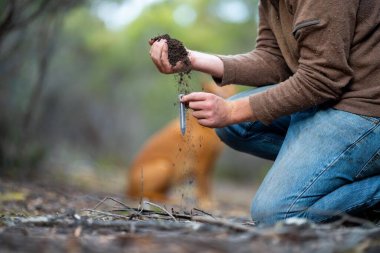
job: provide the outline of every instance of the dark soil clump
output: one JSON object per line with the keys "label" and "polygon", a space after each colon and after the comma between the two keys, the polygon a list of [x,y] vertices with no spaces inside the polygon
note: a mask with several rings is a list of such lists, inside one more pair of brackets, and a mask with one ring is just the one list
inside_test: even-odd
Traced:
{"label": "dark soil clump", "polygon": [[172,38],[167,34],[165,34],[152,38],[151,40],[155,41],[159,41],[164,38],[167,42],[168,46],[168,56],[170,64],[174,67],[175,66],[177,62],[182,61],[184,64],[186,68],[184,72],[188,74],[191,70],[191,64],[190,60],[188,56],[188,53],[182,42],[176,39]]}
{"label": "dark soil clump", "polygon": [[188,56],[188,52],[181,41],[170,37],[167,33],[163,35],[160,35],[151,39],[153,41],[159,41],[164,38],[167,42],[168,48],[168,59],[170,64],[174,67],[178,62],[182,62],[185,67],[184,71],[179,73],[176,76],[176,80],[178,84],[178,92],[181,93],[186,94],[190,92],[189,84],[188,83],[188,79],[191,79],[190,73],[191,71],[191,64],[190,60]]}

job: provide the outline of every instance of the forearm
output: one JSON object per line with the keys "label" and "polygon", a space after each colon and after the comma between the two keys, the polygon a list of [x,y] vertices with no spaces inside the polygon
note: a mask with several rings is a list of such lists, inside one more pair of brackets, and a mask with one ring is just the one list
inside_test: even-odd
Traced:
{"label": "forearm", "polygon": [[221,78],[223,77],[224,69],[223,63],[221,59],[217,56],[200,52],[189,50],[189,57],[192,65],[192,69],[198,71],[208,74],[217,78]]}
{"label": "forearm", "polygon": [[223,63],[224,69],[223,77],[220,81],[220,85],[230,84],[231,83],[257,87],[270,84],[278,83],[287,79],[292,74],[282,57],[271,52],[260,49],[255,49],[248,53],[235,55],[222,55],[218,56]]}

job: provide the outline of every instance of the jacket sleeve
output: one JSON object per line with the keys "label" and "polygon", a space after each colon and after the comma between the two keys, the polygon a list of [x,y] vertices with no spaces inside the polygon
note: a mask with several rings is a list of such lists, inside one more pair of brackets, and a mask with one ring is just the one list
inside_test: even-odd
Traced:
{"label": "jacket sleeve", "polygon": [[262,86],[262,85],[278,83],[287,79],[291,74],[291,73],[282,55],[274,35],[270,27],[269,26],[266,18],[263,4],[267,4],[266,1],[260,1],[259,6],[259,14],[260,18],[258,30],[258,35],[256,43],[256,48],[249,53],[227,56],[217,55],[223,61],[224,67],[224,73],[222,79],[213,78],[219,85],[232,84],[230,83],[254,86]]}
{"label": "jacket sleeve", "polygon": [[345,86],[349,84],[353,75],[352,70],[349,64],[349,54],[352,40],[354,35],[356,20],[356,15],[359,4],[359,0],[346,1],[347,0],[326,0],[322,1],[308,0],[289,0],[293,5],[294,14],[293,35],[296,40],[300,55],[299,66],[295,74],[285,81],[263,93],[250,97],[250,102],[255,118],[266,124],[283,115],[288,115],[294,112],[300,111],[323,103],[329,101],[339,100]]}

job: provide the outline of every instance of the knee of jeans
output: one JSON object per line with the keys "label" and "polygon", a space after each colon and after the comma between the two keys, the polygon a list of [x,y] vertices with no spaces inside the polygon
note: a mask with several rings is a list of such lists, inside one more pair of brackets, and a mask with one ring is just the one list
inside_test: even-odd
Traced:
{"label": "knee of jeans", "polygon": [[252,219],[252,220],[258,224],[268,225],[272,225],[274,224],[278,221],[282,220],[286,218],[286,212],[285,208],[281,208],[278,202],[274,202],[272,201],[270,196],[267,196],[267,198],[255,198],[252,202],[250,211]]}
{"label": "knee of jeans", "polygon": [[270,218],[273,214],[273,209],[270,208],[268,204],[262,201],[258,201],[254,200],[251,205],[250,213],[253,221],[258,224],[266,224],[271,223],[273,222],[269,222]]}
{"label": "knee of jeans", "polygon": [[223,132],[225,131],[224,128],[215,128],[215,131],[217,135],[220,139],[222,139],[225,133]]}
{"label": "knee of jeans", "polygon": [[227,145],[232,148],[238,148],[234,146],[238,146],[237,142],[236,137],[235,135],[231,133],[231,131],[227,130],[232,126],[226,126],[228,127],[220,128],[215,129],[215,131],[217,135],[220,139],[223,142]]}
{"label": "knee of jeans", "polygon": [[256,199],[252,202],[250,211],[252,220],[257,224],[266,225],[272,225],[279,221],[284,220],[290,218],[307,218],[308,214],[307,210],[298,211],[294,212],[290,212],[286,206],[281,206],[280,202],[271,202],[270,195],[266,201]]}

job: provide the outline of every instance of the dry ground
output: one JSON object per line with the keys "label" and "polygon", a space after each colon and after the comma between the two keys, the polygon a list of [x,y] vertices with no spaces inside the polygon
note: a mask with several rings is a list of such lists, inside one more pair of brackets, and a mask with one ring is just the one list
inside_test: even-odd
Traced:
{"label": "dry ground", "polygon": [[[143,205],[146,210],[136,209],[138,203],[124,199],[120,191],[111,193],[106,191],[85,190],[75,187],[33,183],[24,183],[0,180],[0,252],[146,252],[266,252],[324,252],[380,252],[380,228],[371,223],[362,221],[350,221],[350,226],[340,223],[321,225],[306,223],[299,224],[279,223],[272,227],[256,227],[250,221],[248,215],[249,203],[256,187],[220,182],[215,183],[214,194],[218,204],[216,209],[208,213],[193,208],[190,196],[179,206],[161,206]],[[173,192],[174,195],[183,195],[191,196],[191,187],[180,187]],[[100,202],[106,195],[115,198],[104,202]],[[122,201],[121,205],[115,201]]]}

